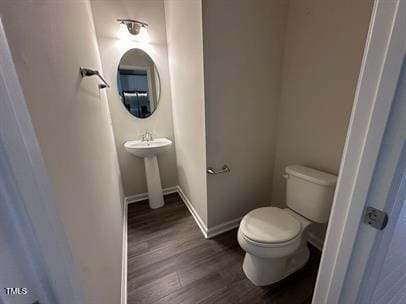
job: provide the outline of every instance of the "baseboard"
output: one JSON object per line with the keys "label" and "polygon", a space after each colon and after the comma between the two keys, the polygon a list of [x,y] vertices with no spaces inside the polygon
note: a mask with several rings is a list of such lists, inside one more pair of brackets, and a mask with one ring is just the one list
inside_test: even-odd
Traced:
{"label": "baseboard", "polygon": [[122,269],[121,288],[121,304],[127,304],[127,226],[128,204],[126,200],[126,199],[124,199],[123,208],[123,212],[122,243]]}
{"label": "baseboard", "polygon": [[[146,200],[148,199],[148,193],[146,192],[147,193],[143,193],[126,197],[125,196],[125,201],[127,204],[134,203]],[[165,195],[178,192],[178,186],[175,186],[171,187],[165,188],[161,191],[163,191],[163,195]]]}
{"label": "baseboard", "polygon": [[207,234],[207,238],[211,238],[233,229],[239,227],[240,222],[242,218],[243,217],[239,217],[239,218],[234,219],[221,224],[215,226],[208,229]]}
{"label": "baseboard", "polygon": [[179,195],[191,214],[195,221],[198,226],[202,232],[205,238],[208,238],[207,230],[208,232],[208,230],[205,224],[199,215],[196,211],[194,207],[186,195],[180,187],[181,186],[177,186],[177,191]]}
{"label": "baseboard", "polygon": [[[162,190],[164,195],[174,193],[178,193],[184,203],[188,209],[202,233],[205,238],[211,238],[235,228],[238,227],[241,219],[241,217],[237,218],[221,224],[215,226],[208,229],[207,227],[182,189],[178,186],[173,187],[169,187]],[[122,229],[123,233],[122,238],[123,241],[122,246],[122,267],[121,290],[121,304],[127,304],[127,224],[128,208],[128,204],[142,201],[148,199],[148,193],[139,194],[127,197],[124,199],[123,214],[123,225]]]}
{"label": "baseboard", "polygon": [[308,242],[315,247],[321,251],[322,251],[323,247],[324,241],[312,233],[310,231],[308,234]]}
{"label": "baseboard", "polygon": [[[163,194],[178,193],[182,200],[186,206],[206,239],[216,236],[233,229],[239,226],[242,217],[237,218],[215,226],[208,229],[205,224],[184,192],[179,186],[176,186],[163,189]],[[123,223],[122,266],[121,298],[121,304],[127,304],[127,222],[128,204],[146,200],[148,197],[148,192],[131,196],[125,198],[124,202],[123,219]],[[308,242],[321,251],[323,247],[323,240],[311,233],[308,233]]]}
{"label": "baseboard", "polygon": [[180,196],[186,206],[189,210],[198,226],[202,232],[205,238],[211,238],[218,235],[238,227],[242,217],[237,218],[210,228],[207,228],[203,221],[186,195],[183,191],[179,185],[177,189]]}

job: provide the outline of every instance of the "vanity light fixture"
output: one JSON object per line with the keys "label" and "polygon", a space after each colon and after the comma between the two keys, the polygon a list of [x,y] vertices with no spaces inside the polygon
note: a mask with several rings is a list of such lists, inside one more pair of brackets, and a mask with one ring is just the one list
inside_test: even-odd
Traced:
{"label": "vanity light fixture", "polygon": [[149,42],[149,37],[147,29],[148,25],[147,23],[139,21],[132,19],[117,19],[118,22],[120,22],[120,26],[119,35],[121,39],[130,38],[128,39],[133,39],[137,40],[141,42]]}

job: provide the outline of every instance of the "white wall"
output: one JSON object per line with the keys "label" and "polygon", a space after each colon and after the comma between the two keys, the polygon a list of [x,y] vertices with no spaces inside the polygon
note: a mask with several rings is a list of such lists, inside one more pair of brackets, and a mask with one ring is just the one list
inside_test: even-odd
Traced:
{"label": "white wall", "polygon": [[[332,173],[337,174],[339,167],[350,115],[368,27],[373,1],[367,0],[352,1],[298,0],[291,0],[290,3],[283,68],[281,100],[278,115],[277,139],[273,179],[273,189],[272,200],[275,205],[284,206],[285,198],[285,181],[282,176],[285,167],[290,164],[301,164]],[[324,237],[324,227],[320,226],[315,228],[314,232],[320,237]]]}
{"label": "white wall", "polygon": [[88,1],[45,2],[41,1],[1,1],[0,12],[31,117],[40,145],[47,170],[54,189],[58,209],[71,249],[86,299],[86,303],[120,303],[122,212],[122,196],[120,192],[119,171],[105,93],[97,88],[99,81],[94,78],[80,79],[79,66],[101,69],[90,5]]}
{"label": "white wall", "polygon": [[[135,157],[127,152],[123,146],[126,141],[138,139],[147,130],[153,133],[154,137],[167,137],[174,142],[171,99],[171,92],[168,65],[168,60],[166,36],[164,4],[161,0],[153,1],[131,0],[115,1],[102,1],[92,0],[91,4],[93,12],[104,75],[111,87],[107,92],[121,172],[122,176],[125,195],[129,196],[147,192],[144,164],[143,159]],[[161,86],[161,95],[158,108],[151,116],[145,119],[140,119],[133,116],[127,111],[123,105],[117,90],[117,69],[122,55],[128,50],[135,47],[142,49],[152,57],[160,74]],[[145,44],[118,40],[119,23],[115,20],[119,18],[133,18],[149,24],[148,31],[152,42]],[[176,159],[175,152],[175,142],[170,150],[162,154],[158,158],[162,184],[164,188],[177,185]]]}
{"label": "white wall", "polygon": [[272,191],[273,161],[276,140],[275,133],[277,114],[277,105],[279,101],[281,67],[288,7],[288,1],[280,0],[269,1],[259,0],[250,1],[240,0],[229,1],[207,0],[203,3],[204,56],[205,79],[207,152],[207,165],[220,169],[224,163],[230,166],[231,173],[208,177],[208,223],[210,227],[242,216],[253,209],[270,203]]}
{"label": "white wall", "polygon": [[203,64],[202,29],[202,20],[201,1],[166,0],[165,5],[165,10],[171,83],[173,104],[174,127],[179,185],[194,207],[204,223],[207,225],[206,159],[204,93]]}

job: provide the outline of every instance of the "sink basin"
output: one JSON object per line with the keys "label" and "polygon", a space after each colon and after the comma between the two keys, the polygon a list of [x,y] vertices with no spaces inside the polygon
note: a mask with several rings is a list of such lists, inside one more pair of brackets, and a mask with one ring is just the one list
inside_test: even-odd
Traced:
{"label": "sink basin", "polygon": [[143,141],[139,140],[131,141],[127,141],[124,145],[126,150],[130,153],[138,157],[144,158],[147,157],[154,157],[168,149],[172,143],[170,139],[164,138],[158,138],[151,141]]}

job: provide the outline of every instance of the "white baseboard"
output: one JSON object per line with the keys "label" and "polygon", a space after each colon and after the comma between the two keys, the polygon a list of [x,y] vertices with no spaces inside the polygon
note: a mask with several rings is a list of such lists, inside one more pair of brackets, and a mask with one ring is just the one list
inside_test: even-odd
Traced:
{"label": "white baseboard", "polygon": [[[237,218],[215,226],[207,229],[207,227],[184,192],[179,186],[176,186],[163,189],[163,194],[178,193],[184,203],[188,209],[205,238],[211,238],[233,229],[239,226],[242,217]],[[128,204],[142,201],[148,199],[148,192],[136,195],[126,197],[124,201],[123,220],[123,228],[122,263],[121,304],[127,304],[127,222]],[[321,251],[323,247],[323,240],[311,233],[308,233],[308,242]]]}
{"label": "white baseboard", "polygon": [[[202,232],[205,238],[211,238],[218,235],[235,228],[240,224],[241,217],[237,218],[210,228],[208,228],[192,204],[189,199],[180,187],[181,186],[176,186],[163,189],[163,194],[165,195],[173,193],[178,193],[184,203],[193,217],[196,223]],[[126,197],[125,199],[126,209],[128,204],[133,203],[139,202],[148,199],[148,193],[142,193],[135,195]]]}
{"label": "white baseboard", "polygon": [[179,195],[191,214],[198,226],[202,232],[205,238],[208,238],[207,230],[208,232],[208,230],[205,224],[199,215],[196,211],[194,207],[189,200],[186,195],[183,191],[178,185],[177,187],[177,191]]}
{"label": "white baseboard", "polygon": [[[128,211],[128,204],[133,203],[139,202],[148,199],[148,193],[141,193],[133,196],[125,197],[124,201],[123,210],[123,215],[122,238],[122,267],[121,290],[121,304],[127,304],[127,244],[127,236],[128,238],[127,231],[127,227],[128,221],[127,223]],[[173,186],[175,187],[169,187],[162,190],[164,195],[178,192],[178,186]]]}
{"label": "white baseboard", "polygon": [[[188,209],[202,233],[205,238],[211,238],[235,228],[238,227],[241,219],[241,217],[237,218],[221,224],[215,226],[208,229],[204,222],[201,218],[188,198],[183,191],[179,186],[174,186],[163,189],[163,195],[174,193],[178,193],[184,203]],[[121,291],[121,304],[127,304],[127,226],[128,204],[139,202],[148,199],[148,193],[141,193],[133,196],[125,197],[124,201],[123,212],[123,225],[122,229],[123,233],[122,238],[123,242],[122,247],[122,268]]]}
{"label": "white baseboard", "polygon": [[[163,189],[163,194],[165,195],[173,193],[178,193],[184,203],[193,217],[198,226],[202,232],[205,238],[211,238],[235,228],[239,226],[240,221],[242,217],[237,218],[210,228],[207,227],[202,219],[197,212],[187,196],[179,186],[174,186]],[[125,198],[125,202],[126,206],[131,203],[139,202],[148,199],[148,193],[142,193],[135,195],[129,196]]]}
{"label": "white baseboard", "polygon": [[[218,235],[235,228],[238,227],[241,219],[241,217],[232,220],[215,226],[208,229],[207,227],[185,194],[179,186],[176,186],[163,189],[163,195],[174,193],[178,193],[184,203],[188,209],[202,233],[205,238],[211,238]],[[122,233],[123,231],[122,240],[123,240],[122,247],[122,267],[121,290],[121,304],[127,304],[127,228],[128,204],[142,201],[148,199],[148,193],[143,193],[141,194],[125,197],[124,201],[123,212],[123,222]]]}
{"label": "white baseboard", "polygon": [[[127,204],[139,202],[148,199],[148,193],[146,192],[147,193],[143,193],[126,197],[125,196],[125,201]],[[178,186],[175,186],[171,187],[165,188],[162,190],[163,194],[164,195],[165,195],[178,192]]]}
{"label": "white baseboard", "polygon": [[308,242],[321,251],[322,251],[323,247],[324,241],[312,233],[310,231],[308,234]]}
{"label": "white baseboard", "polygon": [[237,218],[210,228],[207,228],[203,221],[186,195],[180,187],[179,185],[177,188],[179,194],[185,205],[186,205],[196,222],[203,234],[205,238],[211,238],[235,228],[238,227],[242,217]]}
{"label": "white baseboard", "polygon": [[123,212],[122,243],[122,269],[121,288],[121,304],[127,304],[127,224],[128,204],[125,198],[124,201],[123,208]]}
{"label": "white baseboard", "polygon": [[208,229],[207,236],[207,238],[211,238],[233,229],[239,227],[240,222],[242,218],[243,217],[239,217],[239,218],[234,219],[221,224],[215,226]]}

